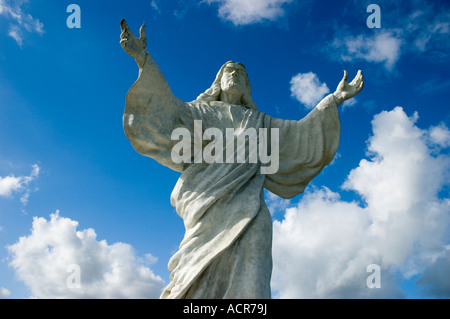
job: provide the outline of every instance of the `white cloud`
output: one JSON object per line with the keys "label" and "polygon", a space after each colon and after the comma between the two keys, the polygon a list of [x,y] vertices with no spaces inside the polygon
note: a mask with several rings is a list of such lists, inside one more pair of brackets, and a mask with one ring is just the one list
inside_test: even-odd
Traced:
{"label": "white cloud", "polygon": [[342,110],[343,110],[353,107],[356,103],[357,105],[357,99],[355,98],[350,98],[352,99],[345,100],[342,104]]}
{"label": "white cloud", "polygon": [[0,196],[6,196],[4,197],[10,196],[13,192],[18,190],[21,186],[21,177],[7,176],[5,177],[0,177]]}
{"label": "white cloud", "polygon": [[7,289],[2,287],[0,287],[0,299],[3,299],[9,297],[10,293],[11,292]]}
{"label": "white cloud", "polygon": [[[23,281],[32,293],[32,297],[43,298],[158,298],[164,286],[164,281],[147,267],[144,259],[154,262],[155,258],[148,254],[143,260],[136,257],[133,248],[128,244],[119,242],[110,245],[104,240],[98,241],[94,229],[77,230],[78,222],[61,216],[58,212],[50,215],[50,220],[34,217],[31,232],[28,236],[19,238],[18,242],[8,247],[11,257],[10,264],[14,269],[19,279]],[[77,289],[75,285],[77,277],[70,277],[79,274],[80,285]],[[80,273],[76,273],[78,267]]]}
{"label": "white cloud", "polygon": [[383,30],[367,37],[361,35],[355,36],[347,36],[342,39],[340,38],[335,38],[332,45],[334,53],[337,48],[340,58],[344,61],[361,60],[365,60],[369,62],[383,63],[387,69],[391,70],[399,58],[401,51],[402,40],[392,31]]}
{"label": "white cloud", "polygon": [[448,128],[443,124],[440,125],[436,126],[435,126],[430,129],[429,133],[431,142],[436,144],[441,147],[450,147],[450,132]]}
{"label": "white cloud", "polygon": [[[450,12],[447,6],[429,1],[380,1],[376,3],[381,7],[381,29],[365,29],[364,34],[355,34],[351,28],[340,23],[335,26],[336,34],[330,45],[325,48],[332,58],[344,61],[364,61],[383,64],[387,70],[393,70],[396,64],[403,55],[411,53],[416,57],[423,54],[423,57],[435,59],[440,58],[447,59],[450,46],[448,39],[450,32]],[[357,10],[347,10],[360,18],[361,13]]]}
{"label": "white cloud", "polygon": [[22,46],[25,32],[32,33],[36,33],[42,35],[44,32],[44,26],[42,22],[22,10],[22,5],[28,1],[21,0],[0,0],[0,16],[4,16],[8,20],[10,24],[8,35],[14,39],[19,46]]}
{"label": "white cloud", "polygon": [[[373,135],[368,142],[368,158],[361,160],[359,166],[351,171],[343,185],[344,189],[355,192],[362,198],[362,202],[342,200],[339,194],[325,187],[311,190],[304,195],[299,204],[286,210],[284,220],[274,222],[274,242],[273,246],[274,266],[272,285],[281,298],[381,298],[400,297],[404,294],[398,287],[398,281],[423,274],[422,285],[430,291],[449,293],[450,280],[448,276],[433,276],[433,268],[442,271],[450,267],[448,255],[450,216],[450,199],[440,193],[448,183],[450,159],[447,155],[437,154],[428,137],[433,128],[423,130],[416,126],[417,114],[409,118],[400,106],[389,112],[382,112],[375,116],[373,122]],[[366,285],[367,278],[370,274],[365,271],[370,264],[378,264],[381,268],[381,289],[369,289]]]}
{"label": "white cloud", "polygon": [[27,204],[30,193],[32,190],[30,187],[31,182],[37,178],[39,174],[40,169],[38,164],[32,165],[32,170],[29,176],[22,176],[16,177],[12,174],[8,176],[4,177],[0,177],[0,196],[6,197],[10,197],[14,193],[19,193],[21,196],[20,201],[25,205]]}
{"label": "white cloud", "polygon": [[8,35],[14,39],[20,47],[23,43],[22,35],[19,27],[14,25],[15,26],[11,26],[9,30]]}
{"label": "white cloud", "polygon": [[327,87],[326,83],[321,83],[318,78],[317,75],[311,72],[306,73],[300,73],[291,78],[290,85],[291,95],[303,104],[309,109],[314,108],[324,95],[330,92],[329,88]]}
{"label": "white cloud", "polygon": [[207,3],[219,3],[219,16],[223,19],[230,21],[235,25],[246,25],[266,21],[274,21],[285,15],[285,6],[293,2],[293,0],[206,0]]}

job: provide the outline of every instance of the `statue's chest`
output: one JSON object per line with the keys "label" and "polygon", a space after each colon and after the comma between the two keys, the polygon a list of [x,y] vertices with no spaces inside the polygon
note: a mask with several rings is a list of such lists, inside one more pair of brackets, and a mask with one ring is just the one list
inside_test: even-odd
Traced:
{"label": "statue's chest", "polygon": [[249,110],[242,107],[226,104],[222,102],[212,102],[209,106],[203,109],[202,119],[204,122],[204,128],[217,128],[223,130],[230,129],[239,130],[251,127],[255,128],[257,125],[257,112],[253,112]]}

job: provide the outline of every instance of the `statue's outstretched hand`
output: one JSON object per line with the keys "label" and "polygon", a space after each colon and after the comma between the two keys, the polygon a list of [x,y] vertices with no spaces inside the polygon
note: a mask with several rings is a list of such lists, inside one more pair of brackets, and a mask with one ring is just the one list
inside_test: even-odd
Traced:
{"label": "statue's outstretched hand", "polygon": [[338,104],[341,104],[342,102],[355,96],[361,91],[364,85],[362,72],[360,69],[357,74],[353,80],[349,83],[347,83],[348,76],[348,72],[344,70],[344,76],[334,93],[334,95],[338,101]]}
{"label": "statue's outstretched hand", "polygon": [[121,22],[121,30],[122,32],[120,36],[120,43],[123,48],[130,56],[134,57],[140,66],[142,66],[145,59],[147,46],[147,42],[145,34],[145,25],[143,24],[140,29],[140,38],[136,38],[132,33],[129,28],[124,18]]}

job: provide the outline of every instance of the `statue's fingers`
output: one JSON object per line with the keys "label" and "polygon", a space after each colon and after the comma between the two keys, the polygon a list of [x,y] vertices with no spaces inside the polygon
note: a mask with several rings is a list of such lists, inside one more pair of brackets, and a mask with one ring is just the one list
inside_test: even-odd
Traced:
{"label": "statue's fingers", "polygon": [[362,82],[363,84],[363,76],[360,70],[358,73],[358,84],[359,86]]}
{"label": "statue's fingers", "polygon": [[349,83],[350,85],[358,87],[360,83],[360,77],[357,75],[356,75],[353,80]]}
{"label": "statue's fingers", "polygon": [[362,80],[361,82],[357,89],[357,94],[362,90],[364,86],[364,82]]}
{"label": "statue's fingers", "polygon": [[145,30],[145,24],[143,24],[140,28],[140,38],[142,39],[146,39]]}
{"label": "statue's fingers", "polygon": [[121,39],[120,44],[124,50],[127,50],[127,45],[128,39]]}
{"label": "statue's fingers", "polygon": [[132,34],[125,20],[126,19],[122,19],[121,24],[120,22],[121,28],[121,32],[122,30],[121,37],[121,38],[125,38],[131,35]]}
{"label": "statue's fingers", "polygon": [[350,84],[355,86],[358,87],[359,87],[359,86],[363,80],[363,78],[361,70],[359,70],[357,74]]}
{"label": "statue's fingers", "polygon": [[359,86],[363,80],[363,75],[361,70],[358,70],[356,77],[357,78],[356,80],[356,84]]}
{"label": "statue's fingers", "polygon": [[344,72],[343,81],[347,81],[348,77],[348,73],[345,69]]}
{"label": "statue's fingers", "polygon": [[121,29],[123,31],[127,30],[128,29],[129,29],[125,19],[122,19],[120,23]]}

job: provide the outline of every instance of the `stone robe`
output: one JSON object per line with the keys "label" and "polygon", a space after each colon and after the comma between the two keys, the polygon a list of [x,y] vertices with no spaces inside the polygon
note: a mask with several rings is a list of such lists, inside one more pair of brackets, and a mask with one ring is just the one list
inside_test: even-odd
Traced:
{"label": "stone robe", "polygon": [[[161,298],[271,298],[270,282],[272,267],[272,220],[264,200],[263,192],[264,188],[284,198],[291,198],[301,193],[309,182],[333,159],[339,143],[340,125],[336,102],[333,95],[326,96],[306,117],[299,121],[276,119],[261,112],[238,105],[230,105],[220,101],[208,102],[198,100],[187,103],[181,101],[173,95],[167,82],[153,59],[147,54],[146,60],[139,73],[139,77],[127,94],[123,124],[126,135],[137,152],[154,159],[163,165],[182,173],[171,195],[171,202],[179,216],[183,218],[186,232],[178,250],[170,260],[168,266],[171,271],[170,282],[163,292]],[[194,120],[202,120],[203,130],[209,127],[219,128],[224,133],[226,128],[235,128],[235,137],[248,128],[279,128],[279,168],[276,173],[264,175],[260,172],[261,162],[251,163],[247,159],[245,163],[193,163],[173,163],[171,156],[172,147],[180,141],[170,139],[174,128],[187,128],[194,140]],[[270,134],[267,143],[271,146]],[[204,141],[204,147],[210,141]]]}

